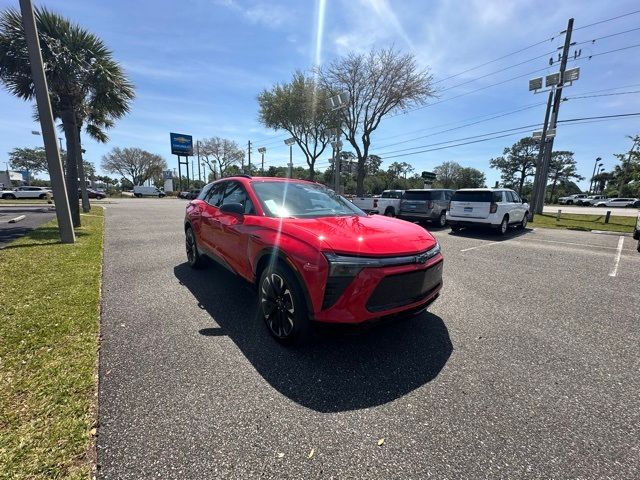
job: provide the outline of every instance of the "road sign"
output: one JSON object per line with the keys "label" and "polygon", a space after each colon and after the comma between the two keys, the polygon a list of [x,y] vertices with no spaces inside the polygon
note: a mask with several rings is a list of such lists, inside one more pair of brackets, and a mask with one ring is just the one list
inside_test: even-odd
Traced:
{"label": "road sign", "polygon": [[424,171],[423,171],[421,175],[421,177],[425,180],[434,181],[436,178],[436,174],[432,172]]}
{"label": "road sign", "polygon": [[193,155],[193,145],[192,136],[183,134],[174,133],[170,133],[171,147],[171,153],[177,155],[185,156],[189,156]]}
{"label": "road sign", "polygon": [[171,170],[165,170],[167,171],[163,171],[163,180],[168,180],[173,178],[173,171]]}

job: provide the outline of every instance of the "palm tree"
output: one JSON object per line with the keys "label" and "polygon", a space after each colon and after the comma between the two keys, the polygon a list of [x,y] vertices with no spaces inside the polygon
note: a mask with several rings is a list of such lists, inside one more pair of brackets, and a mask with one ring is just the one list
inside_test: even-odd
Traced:
{"label": "palm tree", "polygon": [[[105,143],[108,139],[105,130],[112,127],[115,119],[121,118],[129,111],[130,103],[134,96],[133,84],[127,79],[121,67],[112,57],[112,53],[97,36],[57,14],[43,8],[37,8],[35,12],[36,22],[54,118],[61,120],[65,136],[67,153],[66,168],[67,189],[74,226],[80,226],[78,199],[78,175],[82,180],[83,191],[86,186],[83,169],[80,133],[83,125],[88,136]],[[17,10],[10,8],[0,13],[0,80],[12,94],[25,100],[31,100],[35,96],[26,41],[20,14]]]}

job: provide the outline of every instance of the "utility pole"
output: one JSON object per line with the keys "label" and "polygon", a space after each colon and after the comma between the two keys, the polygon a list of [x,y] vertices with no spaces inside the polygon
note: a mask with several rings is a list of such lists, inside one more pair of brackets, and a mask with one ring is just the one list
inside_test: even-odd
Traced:
{"label": "utility pole", "polygon": [[288,178],[292,178],[293,174],[292,150],[292,149],[294,142],[295,144],[295,140],[292,136],[291,138],[286,139],[285,138],[284,143],[289,146],[290,154],[290,158],[288,166]]}
{"label": "utility pole", "polygon": [[[555,90],[555,96],[551,115],[549,128],[553,131],[556,131],[559,110],[562,99],[562,92],[565,81],[565,74],[571,41],[574,19],[570,17],[565,34],[565,40],[562,53],[560,68],[560,81]],[[535,212],[542,215],[544,203],[544,196],[546,189],[547,180],[555,135],[550,138],[546,147],[542,165],[542,170],[537,194],[538,199],[535,206]]]}
{"label": "utility pole", "polygon": [[340,194],[341,165],[340,150],[342,146],[342,143],[340,139],[340,135],[336,135],[336,140],[332,142],[332,146],[334,150],[334,191],[338,194]]}
{"label": "utility pole", "polygon": [[197,140],[196,144],[196,148],[198,167],[198,180],[201,181],[202,181],[201,170],[200,166],[201,162],[200,160],[199,145],[199,140]]}
{"label": "utility pole", "polygon": [[593,185],[594,181],[594,178],[596,174],[596,169],[598,168],[598,164],[602,168],[603,164],[598,162],[601,162],[601,157],[597,157],[595,161],[593,172],[590,183],[589,192],[587,193],[591,194],[592,192]]}
{"label": "utility pole", "polygon": [[265,147],[262,147],[258,148],[258,151],[261,155],[261,175],[264,175],[264,156],[266,152],[266,148]]}
{"label": "utility pole", "polygon": [[251,173],[251,153],[252,145],[251,147],[251,142],[249,139],[248,144],[248,168],[249,176]]}
{"label": "utility pole", "polygon": [[536,162],[536,172],[534,178],[532,197],[530,206],[531,208],[529,215],[531,222],[534,218],[534,215],[538,201],[538,192],[539,186],[542,181],[541,177],[543,168],[542,166],[544,159],[544,155],[547,142],[547,133],[553,95],[553,90],[550,90],[548,97],[543,127],[540,139],[540,144]]}
{"label": "utility pole", "polygon": [[56,134],[50,101],[48,87],[43,65],[41,52],[31,0],[20,0],[22,21],[28,49],[31,72],[33,80],[37,106],[45,148],[52,189],[55,200],[55,207],[61,243],[75,243],[75,237],[61,159],[56,140]]}

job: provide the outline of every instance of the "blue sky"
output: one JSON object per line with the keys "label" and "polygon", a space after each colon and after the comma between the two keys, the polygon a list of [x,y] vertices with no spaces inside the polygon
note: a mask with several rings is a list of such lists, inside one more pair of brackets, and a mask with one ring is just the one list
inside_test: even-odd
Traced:
{"label": "blue sky", "polygon": [[[590,24],[638,10],[637,1],[582,2],[578,1],[407,1],[373,0],[280,1],[230,0],[137,1],[53,0],[37,3],[59,12],[102,37],[135,84],[137,95],[130,114],[109,131],[110,141],[103,145],[85,138],[86,158],[99,167],[101,157],[113,147],[137,146],[162,155],[173,169],[177,159],[169,153],[169,131],[192,134],[195,138],[219,136],[267,148],[266,165],[286,164],[289,149],[281,142],[287,134],[264,129],[257,120],[256,95],[276,82],[288,80],[293,70],[309,68],[349,52],[389,46],[414,54],[422,67],[430,69],[440,91],[437,104],[383,121],[373,136],[372,152],[385,157],[397,150],[455,140],[542,122],[546,97],[528,92],[528,78],[557,71],[557,65],[550,68],[546,54],[562,44],[560,33],[571,16],[575,18],[574,42],[582,42],[582,60],[570,65],[581,66],[581,78],[565,92],[566,97],[592,93],[616,93],[640,90],[640,47],[598,55],[616,49],[640,44],[640,29],[592,42],[590,40],[640,27],[640,13],[580,29]],[[612,154],[628,150],[631,142],[624,136],[640,133],[640,116],[630,119],[559,126],[555,149],[574,150],[581,174],[589,178],[595,157],[602,157],[608,171],[617,162]],[[499,178],[499,173],[489,168],[489,160],[521,137],[515,136],[387,160],[411,162],[419,173],[450,159],[485,171],[490,185]],[[32,106],[2,91],[0,95],[0,151],[5,156],[15,146],[41,146],[41,138],[29,133],[40,126],[32,121]],[[560,120],[640,111],[640,93],[569,100],[562,105]],[[453,75],[554,36],[537,46],[450,79]],[[302,153],[294,150],[294,164],[304,164]],[[522,111],[490,120],[486,118],[518,109]],[[0,7],[17,6],[19,2],[0,0]],[[440,130],[458,128],[438,135]],[[540,68],[539,74],[525,75]]]}

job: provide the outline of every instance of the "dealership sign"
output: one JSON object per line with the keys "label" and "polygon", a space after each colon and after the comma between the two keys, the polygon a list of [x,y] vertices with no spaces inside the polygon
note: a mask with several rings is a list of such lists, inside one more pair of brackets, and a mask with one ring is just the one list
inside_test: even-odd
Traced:
{"label": "dealership sign", "polygon": [[193,153],[193,145],[192,136],[183,134],[174,133],[170,133],[171,147],[171,153],[176,155],[183,156],[191,156]]}

